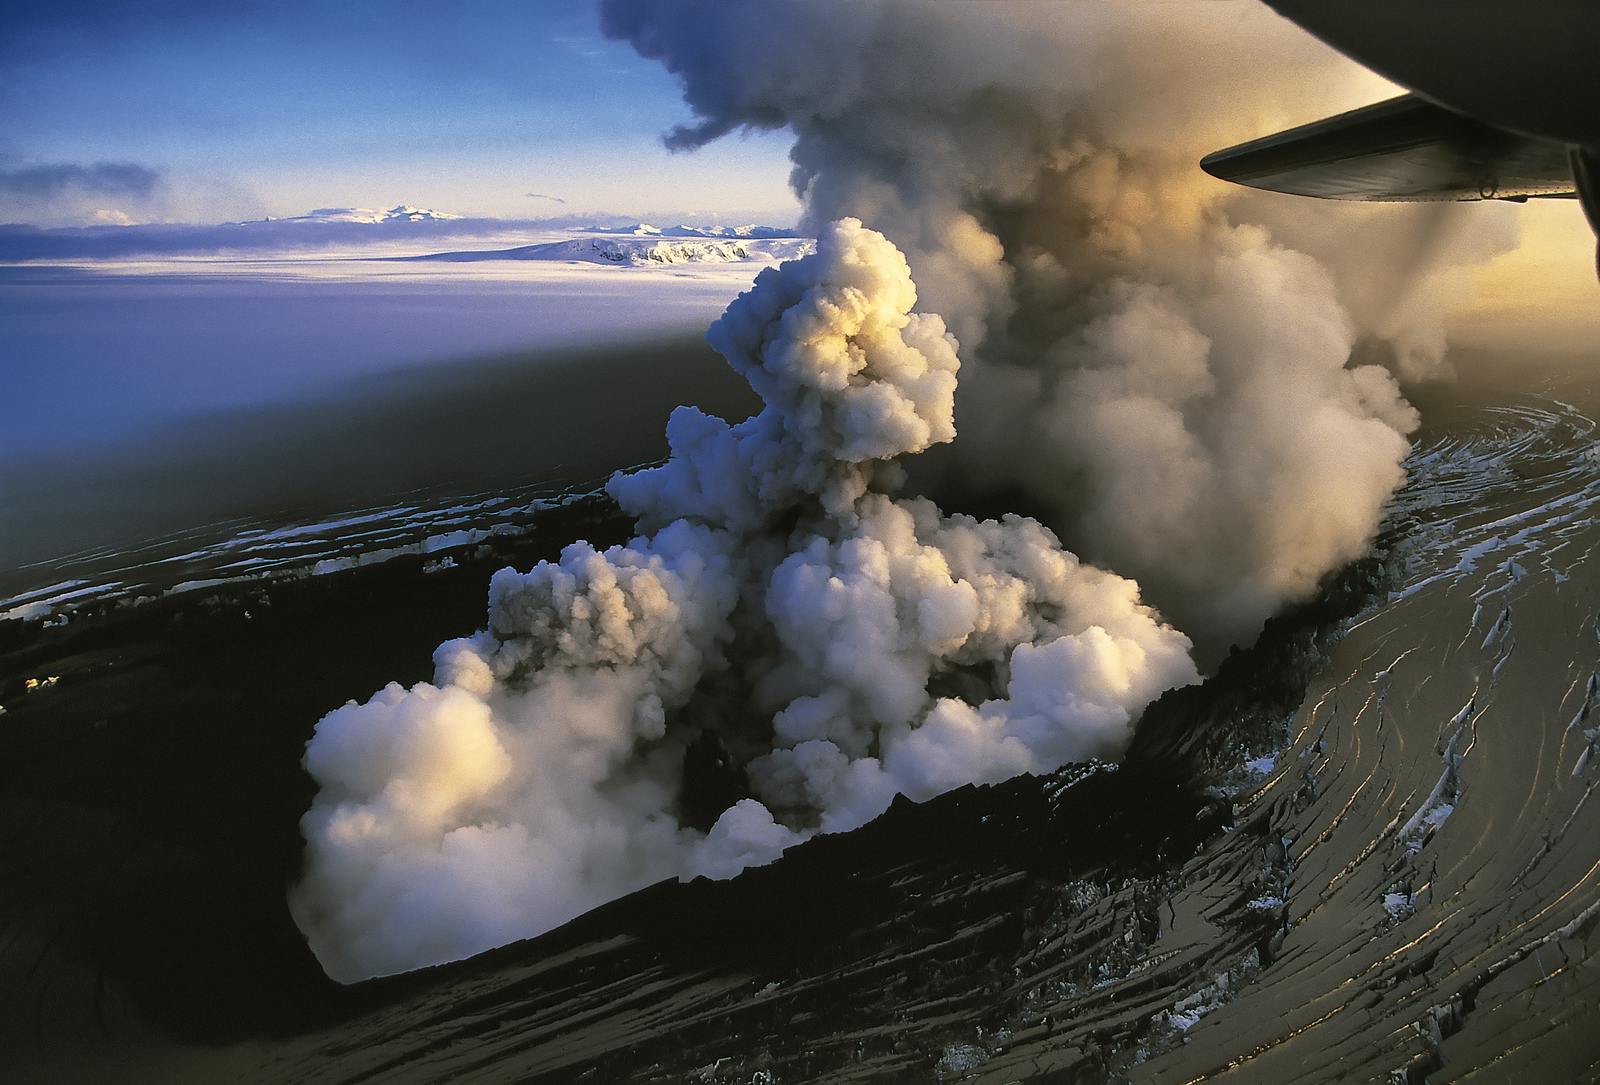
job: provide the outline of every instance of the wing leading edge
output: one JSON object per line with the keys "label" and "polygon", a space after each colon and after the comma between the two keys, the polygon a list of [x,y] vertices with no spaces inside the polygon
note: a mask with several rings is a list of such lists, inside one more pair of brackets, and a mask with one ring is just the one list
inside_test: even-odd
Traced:
{"label": "wing leading edge", "polygon": [[1413,95],[1406,95],[1214,152],[1201,160],[1200,166],[1214,177],[1259,189],[1320,198],[1375,201],[1445,201],[1571,197],[1575,189],[1564,145],[1514,134],[1465,117]]}

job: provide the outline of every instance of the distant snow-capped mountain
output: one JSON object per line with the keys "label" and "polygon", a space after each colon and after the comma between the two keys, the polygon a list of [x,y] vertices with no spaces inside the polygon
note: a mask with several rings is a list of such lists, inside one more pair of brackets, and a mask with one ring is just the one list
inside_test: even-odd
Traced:
{"label": "distant snow-capped mountain", "polygon": [[635,267],[669,264],[701,263],[774,262],[805,254],[815,245],[811,239],[791,237],[724,240],[697,237],[689,240],[662,240],[648,234],[580,238],[494,250],[443,252],[409,259],[460,262],[499,260],[573,261]]}
{"label": "distant snow-capped mountain", "polygon": [[260,220],[251,220],[233,225],[247,226],[265,223],[350,223],[379,225],[398,222],[433,222],[460,219],[460,215],[431,209],[414,207],[409,205],[400,205],[386,210],[376,210],[364,208],[319,208],[300,216],[270,217]]}
{"label": "distant snow-capped mountain", "polygon": [[674,226],[660,227],[645,223],[615,226],[593,226],[584,228],[586,232],[620,236],[642,237],[758,239],[794,239],[802,236],[795,229],[751,224],[734,226],[696,226],[681,224]]}
{"label": "distant snow-capped mountain", "polygon": [[502,219],[459,214],[405,204],[384,210],[350,207],[323,207],[299,215],[217,223],[159,223],[49,228],[0,223],[0,263],[41,260],[114,259],[153,255],[217,254],[235,252],[301,252],[323,249],[391,256],[402,243],[413,253],[447,245],[541,243],[490,252],[438,252],[418,259],[475,260],[512,259],[574,260],[625,266],[783,259],[807,249],[811,242],[792,228],[761,225],[679,225],[663,227],[641,222],[602,225],[606,218]]}

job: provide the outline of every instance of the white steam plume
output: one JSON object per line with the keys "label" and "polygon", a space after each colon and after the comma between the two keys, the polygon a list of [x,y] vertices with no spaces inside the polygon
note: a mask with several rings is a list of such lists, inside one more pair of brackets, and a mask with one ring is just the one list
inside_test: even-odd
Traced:
{"label": "white steam plume", "polygon": [[[460,957],[550,928],[597,904],[666,876],[731,876],[815,832],[851,829],[879,814],[898,792],[920,800],[966,782],[988,782],[1122,749],[1136,713],[1164,689],[1196,679],[1188,640],[1141,603],[1135,583],[1081,563],[1033,519],[945,516],[928,500],[891,497],[902,473],[894,458],[952,440],[957,348],[939,316],[911,313],[918,299],[905,258],[882,236],[849,219],[821,229],[816,254],[764,272],[713,327],[708,338],[764,399],[763,411],[736,425],[680,407],[667,425],[672,457],[660,468],[613,478],[609,490],[645,534],[602,553],[581,542],[525,574],[503,569],[491,582],[487,630],[439,647],[434,683],[388,687],[365,704],[349,703],[320,720],[305,759],[321,790],[304,821],[308,870],[290,903],[317,956],[335,979],[352,980]],[[703,832],[683,818],[685,751],[711,740],[746,772],[749,788]]]}
{"label": "white steam plume", "polygon": [[966,351],[958,418],[964,434],[939,477],[916,476],[924,491],[982,500],[1018,490],[1072,548],[1129,576],[1210,655],[1251,636],[1282,601],[1308,595],[1326,573],[1367,549],[1417,420],[1387,369],[1351,363],[1354,349],[1413,378],[1439,371],[1445,348],[1443,320],[1470,280],[1461,268],[1508,246],[1509,209],[1476,206],[1454,215],[1413,208],[1340,205],[1250,192],[1206,178],[1195,164],[1205,152],[1394,92],[1256,3],[1156,4],[1094,0],[1025,4],[722,2],[718,0],[602,0],[604,29],[675,72],[699,121],[668,136],[675,147],[692,147],[742,127],[792,129],[795,185],[813,222],[857,215],[905,250],[926,305],[945,315]]}

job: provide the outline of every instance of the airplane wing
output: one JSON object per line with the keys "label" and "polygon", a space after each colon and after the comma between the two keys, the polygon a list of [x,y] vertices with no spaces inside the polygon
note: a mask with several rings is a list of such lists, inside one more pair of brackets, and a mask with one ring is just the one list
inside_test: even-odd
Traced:
{"label": "airplane wing", "polygon": [[1446,107],[1501,128],[1563,144],[1600,145],[1600,67],[1595,50],[1600,40],[1600,3],[1590,0],[1421,0],[1265,0],[1277,12],[1370,69]]}
{"label": "airplane wing", "polygon": [[1378,201],[1444,201],[1570,197],[1575,193],[1566,148],[1561,144],[1515,134],[1473,120],[1413,95],[1406,95],[1208,154],[1199,164],[1207,173],[1227,181],[1276,192],[1336,199]]}

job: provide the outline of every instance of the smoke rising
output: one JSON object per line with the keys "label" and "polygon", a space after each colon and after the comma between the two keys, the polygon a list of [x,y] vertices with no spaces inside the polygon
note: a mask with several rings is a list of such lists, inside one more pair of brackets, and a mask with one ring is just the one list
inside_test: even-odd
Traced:
{"label": "smoke rising", "polygon": [[[1136,713],[1165,688],[1196,680],[1195,663],[1251,636],[1269,613],[1369,546],[1418,420],[1393,375],[1434,373],[1443,357],[1443,319],[1463,266],[1500,244],[1423,226],[1430,254],[1407,265],[1407,291],[1381,289],[1361,250],[1398,258],[1404,212],[1296,207],[1296,213],[1204,178],[1193,165],[1202,152],[1293,122],[1273,102],[1287,84],[1313,116],[1377,96],[1259,5],[742,4],[605,0],[604,28],[677,73],[697,120],[667,138],[685,150],[744,127],[792,129],[795,185],[819,240],[815,255],[764,272],[707,337],[762,398],[764,409],[736,425],[684,406],[668,421],[669,461],[609,485],[642,534],[602,554],[578,542],[553,563],[494,577],[487,630],[439,648],[435,681],[340,708],[320,722],[305,761],[322,789],[306,819],[309,873],[292,898],[297,917],[330,975],[348,980],[454,958],[548,928],[596,904],[665,876],[729,876],[819,831],[848,830],[879,814],[897,792],[914,798],[1121,750]],[[986,507],[1014,495],[1046,516],[985,519],[940,511],[950,495]],[[706,813],[692,764],[728,764],[739,782]],[[1249,40],[1251,65],[1228,63]]]}
{"label": "smoke rising", "polygon": [[[912,313],[918,297],[904,257],[883,237],[848,219],[820,230],[816,254],[764,271],[707,336],[764,400],[763,410],[737,425],[681,406],[667,424],[671,456],[662,467],[613,478],[609,490],[644,533],[603,553],[580,541],[526,573],[503,569],[491,581],[487,629],[437,650],[435,681],[342,706],[319,722],[304,762],[321,789],[305,821],[309,873],[291,899],[297,918],[330,975],[347,981],[453,959],[549,928],[600,903],[666,876],[730,876],[817,832],[852,829],[882,812],[897,793],[921,800],[967,782],[988,782],[1121,750],[1137,712],[1164,689],[1196,680],[1189,640],[1142,604],[1135,583],[1080,562],[1035,520],[945,516],[930,500],[892,496],[903,475],[894,459],[952,440],[958,345],[937,315]],[[685,760],[693,743],[710,743],[746,773],[749,788],[702,831],[683,814]]]}
{"label": "smoke rising", "polygon": [[[1268,613],[1368,547],[1416,421],[1389,370],[1414,380],[1442,372],[1445,318],[1471,282],[1463,268],[1511,245],[1508,209],[1473,207],[1459,213],[1337,205],[1249,192],[1205,178],[1195,164],[1206,151],[1380,97],[1383,85],[1256,3],[964,5],[909,2],[736,4],[605,0],[604,29],[675,72],[698,119],[668,135],[669,145],[687,149],[741,128],[789,127],[795,134],[793,182],[813,223],[857,215],[904,249],[927,307],[943,314],[967,349],[958,416],[964,434],[937,478],[921,472],[917,485],[942,499],[1017,490],[1078,553],[1137,579],[1151,600],[1198,640],[1206,657],[1253,636]],[[1351,364],[1353,351],[1390,369]]]}

